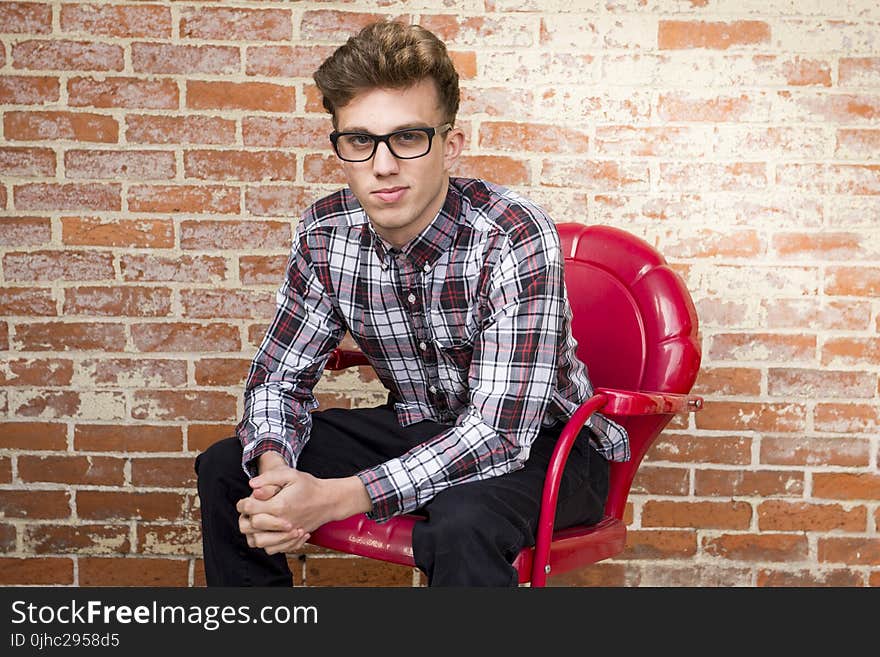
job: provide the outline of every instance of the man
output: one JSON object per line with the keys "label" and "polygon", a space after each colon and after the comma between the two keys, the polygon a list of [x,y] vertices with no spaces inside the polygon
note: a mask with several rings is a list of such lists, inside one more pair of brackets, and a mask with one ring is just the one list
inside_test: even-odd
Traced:
{"label": "man", "polygon": [[[335,130],[330,137],[349,186],[312,204],[299,222],[284,280],[277,295],[277,313],[252,364],[245,390],[245,411],[235,437],[214,444],[196,460],[208,585],[291,585],[285,553],[299,550],[315,527],[360,513],[380,521],[401,513],[418,512],[425,516],[412,533],[415,562],[428,576],[429,585],[514,586],[518,577],[511,563],[522,547],[533,544],[544,476],[556,438],[575,409],[593,393],[584,366],[575,356],[559,241],[553,221],[536,205],[507,189],[479,180],[449,177],[464,145],[464,132],[454,124],[459,102],[458,76],[442,42],[421,27],[383,21],[367,27],[334,52],[314,75]],[[558,528],[600,519],[607,494],[607,459],[628,460],[630,447],[623,428],[597,415],[575,443],[563,476],[556,521]],[[313,391],[328,356],[348,331],[389,390],[388,404],[375,408],[318,410]]]}

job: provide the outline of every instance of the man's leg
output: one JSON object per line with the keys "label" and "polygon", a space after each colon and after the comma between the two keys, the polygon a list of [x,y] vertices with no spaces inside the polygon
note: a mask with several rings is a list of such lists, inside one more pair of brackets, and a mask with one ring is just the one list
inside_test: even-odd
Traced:
{"label": "man's leg", "polygon": [[[241,467],[242,449],[238,438],[229,438],[215,443],[196,458],[196,467],[201,508],[203,549],[207,586],[290,586],[293,578],[284,555],[269,555],[262,549],[249,547],[245,537],[239,530],[236,503],[251,494],[247,476]],[[369,409],[331,409],[313,413],[311,435],[297,463],[297,468],[321,478],[348,476],[401,454],[447,427],[431,422],[423,422],[404,428],[398,424],[394,411],[388,405]]]}
{"label": "man's leg", "polygon": [[[443,491],[424,507],[428,522],[417,522],[413,534],[413,549],[417,565],[427,574],[430,586],[517,586],[519,577],[511,564],[521,549],[534,544],[544,478],[557,436],[551,432],[542,432],[532,449],[530,457],[523,469],[491,479],[458,485]],[[555,526],[562,528],[582,523],[591,524],[602,518],[608,485],[608,462],[581,437],[572,449],[561,482]]]}

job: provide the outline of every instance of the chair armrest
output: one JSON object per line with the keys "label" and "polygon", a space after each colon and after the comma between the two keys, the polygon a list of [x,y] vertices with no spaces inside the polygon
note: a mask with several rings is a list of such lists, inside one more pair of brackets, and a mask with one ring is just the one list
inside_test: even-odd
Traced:
{"label": "chair armrest", "polygon": [[607,388],[597,388],[594,394],[604,396],[607,401],[602,411],[611,415],[644,415],[678,413],[684,413],[701,410],[703,404],[703,398],[695,395],[653,392],[649,391],[631,391]]}
{"label": "chair armrest", "polygon": [[356,349],[347,349],[337,348],[332,351],[324,369],[333,370],[338,370],[350,367],[370,364],[365,355],[360,351]]}

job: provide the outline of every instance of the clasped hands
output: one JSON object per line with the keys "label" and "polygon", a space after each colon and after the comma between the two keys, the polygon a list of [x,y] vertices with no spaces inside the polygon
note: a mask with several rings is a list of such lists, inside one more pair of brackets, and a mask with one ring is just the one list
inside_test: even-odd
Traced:
{"label": "clasped hands", "polygon": [[239,530],[246,535],[248,545],[253,548],[263,548],[269,555],[299,550],[310,537],[312,531],[329,521],[342,519],[360,512],[368,512],[373,506],[362,482],[356,477],[322,479],[287,466],[278,454],[261,456],[260,474],[249,481],[253,492],[249,497],[239,500],[236,506],[239,516]]}

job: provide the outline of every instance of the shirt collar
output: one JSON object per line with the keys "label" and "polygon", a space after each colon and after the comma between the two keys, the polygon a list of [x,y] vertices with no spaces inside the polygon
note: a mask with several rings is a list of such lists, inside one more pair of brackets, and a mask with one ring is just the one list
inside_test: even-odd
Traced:
{"label": "shirt collar", "polygon": [[444,204],[433,221],[425,229],[402,248],[396,250],[382,238],[367,220],[366,226],[373,246],[384,268],[388,265],[391,258],[401,254],[407,258],[415,268],[429,271],[437,261],[452,245],[458,232],[461,221],[462,200],[460,191],[450,182]]}

